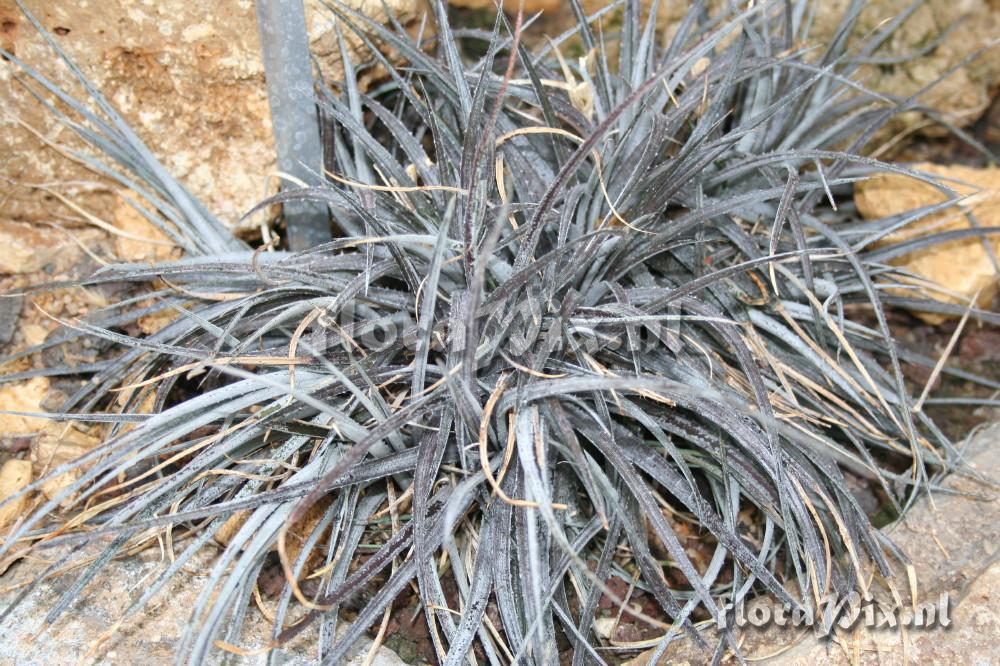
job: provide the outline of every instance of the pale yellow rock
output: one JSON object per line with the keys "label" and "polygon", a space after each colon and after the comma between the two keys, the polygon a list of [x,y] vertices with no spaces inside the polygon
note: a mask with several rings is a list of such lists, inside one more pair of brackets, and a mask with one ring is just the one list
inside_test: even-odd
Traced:
{"label": "pale yellow rock", "polygon": [[[84,257],[84,248],[93,249],[104,234],[94,228],[59,229],[45,225],[38,225],[5,219],[7,209],[5,205],[0,210],[0,274],[29,274],[44,270],[53,275],[58,275],[77,266]],[[5,156],[0,152],[0,193],[2,193],[5,174],[2,169]],[[4,142],[2,115],[0,111],[0,148]]]}
{"label": "pale yellow rock", "polygon": [[[61,253],[68,251],[75,255],[74,248],[67,247],[72,242],[46,228],[23,223],[0,219],[0,273],[19,274],[38,272],[49,264],[58,260]],[[0,163],[4,158],[0,157]]]}
{"label": "pale yellow rock", "polygon": [[701,75],[708,67],[711,63],[710,59],[706,57],[702,57],[695,61],[690,70],[690,75],[695,78]]}
{"label": "pale yellow rock", "polygon": [[[971,124],[985,111],[1000,79],[1000,53],[996,44],[991,44],[1000,32],[1000,5],[994,0],[925,0],[887,41],[878,56],[906,58],[942,37],[943,30],[951,28],[936,47],[920,57],[901,61],[892,65],[865,64],[858,70],[857,78],[873,90],[904,98],[914,94],[946,74],[945,78],[919,98],[921,104],[937,109],[950,121],[963,127]],[[908,8],[908,0],[870,0],[864,4],[852,37],[855,43]],[[815,27],[809,45],[827,45],[851,0],[829,0],[815,3]],[[893,121],[897,129],[914,127],[927,121],[923,114],[914,111]],[[947,132],[941,128],[929,124],[921,131],[943,135]]]}
{"label": "pale yellow rock", "polygon": [[[50,422],[45,432],[34,440],[31,446],[31,460],[36,478],[43,479],[54,469],[78,458],[91,450],[101,442],[100,438],[89,435],[64,424]],[[79,477],[80,470],[75,470],[46,478],[40,489],[47,499],[51,499]],[[65,504],[71,502],[73,498],[67,498]]]}
{"label": "pale yellow rock", "polygon": [[24,336],[26,345],[31,346],[38,345],[45,341],[50,331],[45,327],[39,324],[33,323],[23,324],[21,330]]}
{"label": "pale yellow rock", "polygon": [[[45,412],[40,405],[49,389],[49,380],[44,377],[37,377],[27,381],[10,384],[0,385],[0,411],[31,412]],[[4,414],[0,414],[0,435],[6,437],[33,434],[43,431],[50,422],[44,418]]]}
{"label": "pale yellow rock", "polygon": [[[32,477],[32,466],[30,462],[25,460],[11,459],[5,462],[0,470],[0,501],[3,501],[20,491],[31,483]],[[27,496],[23,496],[0,508],[0,528],[5,527],[19,518],[23,513],[28,500]]]}
{"label": "pale yellow rock", "polygon": [[144,315],[137,320],[138,325],[143,334],[147,335],[151,335],[161,330],[165,326],[177,318],[178,314],[175,310],[164,310],[154,314]]}
{"label": "pale yellow rock", "polygon": [[128,199],[137,200],[138,196],[130,192],[123,196],[119,196],[114,213],[114,225],[121,233],[115,237],[116,252],[122,260],[130,262],[161,262],[180,257],[180,251],[165,233],[153,224],[128,201]]}
{"label": "pale yellow rock", "polygon": [[[128,405],[133,396],[131,390],[120,392],[116,404],[120,411],[138,414],[152,414],[155,403],[156,396],[155,392],[150,392],[144,397],[139,405],[130,407]],[[124,423],[116,432],[120,435],[127,433],[139,426],[139,423]],[[145,390],[150,387],[146,387],[141,389],[133,389],[136,390]]]}
{"label": "pale yellow rock", "polygon": [[[264,196],[266,179],[275,169],[275,154],[253,0],[229,0],[220,3],[183,0],[115,0],[85,1],[25,0],[28,7],[174,176],[224,222],[233,223]],[[95,187],[96,174],[46,146],[18,121],[23,121],[52,143],[78,149],[80,142],[17,83],[18,69],[11,63],[0,61],[0,176],[0,196],[3,218],[27,221],[49,221],[58,216],[78,216],[63,203],[25,184],[46,183],[87,211],[109,221],[116,204],[114,189],[106,184]],[[88,97],[10,0],[0,0],[0,44],[80,99]],[[318,0],[308,0],[306,7],[312,49],[324,74],[331,80],[342,75],[332,12]],[[409,24],[423,11],[422,0],[387,0],[401,22]],[[382,0],[347,0],[368,16],[385,21]],[[348,28],[342,28],[351,50],[359,44]],[[366,53],[357,52],[356,63],[369,58]]]}
{"label": "pale yellow rock", "polygon": [[[942,243],[899,257],[893,263],[954,293],[950,295],[929,289],[921,289],[922,294],[942,301],[966,305],[978,294],[978,307],[988,307],[998,290],[998,277],[989,254],[979,238],[969,238]],[[862,216],[871,219],[894,215],[947,200],[951,196],[928,183],[905,175],[885,174],[855,186],[855,201]],[[913,165],[914,170],[928,173],[959,194],[969,196],[962,204],[974,214],[981,227],[1000,227],[1000,168],[979,169],[961,166],[946,166],[922,163]],[[941,213],[926,217],[887,237],[882,243],[899,242],[919,236],[942,231],[970,228],[973,224],[958,206]],[[930,323],[939,323],[947,318],[937,314],[918,312],[918,316]],[[1000,252],[1000,239],[995,235],[988,240],[995,254]]]}
{"label": "pale yellow rock", "polygon": [[616,617],[602,617],[594,620],[593,626],[596,634],[605,639],[610,639],[617,623]]}

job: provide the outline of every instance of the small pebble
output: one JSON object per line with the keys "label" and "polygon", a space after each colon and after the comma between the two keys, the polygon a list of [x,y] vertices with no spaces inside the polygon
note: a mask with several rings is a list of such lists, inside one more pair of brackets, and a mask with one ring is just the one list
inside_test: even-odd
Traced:
{"label": "small pebble", "polygon": [[0,346],[7,345],[12,339],[16,330],[23,303],[23,297],[19,296],[13,296],[11,297],[0,297]]}

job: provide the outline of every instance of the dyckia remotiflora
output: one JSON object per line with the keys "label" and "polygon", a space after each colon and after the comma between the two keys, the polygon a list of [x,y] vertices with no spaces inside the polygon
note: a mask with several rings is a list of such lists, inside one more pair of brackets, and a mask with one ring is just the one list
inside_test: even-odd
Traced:
{"label": "dyckia remotiflora", "polygon": [[[435,37],[419,43],[399,26],[386,27],[338,2],[329,5],[343,31],[370,48],[370,62],[353,62],[341,34],[345,81],[318,84],[327,175],[324,186],[283,192],[255,209],[301,198],[328,204],[338,238],[299,254],[247,248],[170,176],[111,106],[79,75],[91,102],[80,103],[8,53],[52,111],[105,156],[79,158],[143,197],[141,211],[186,251],[184,259],[160,265],[109,265],[81,284],[148,283],[155,288],[66,324],[61,333],[17,357],[90,336],[113,342],[115,354],[86,369],[89,378],[52,418],[108,421],[104,444],[51,474],[75,471],[74,480],[13,528],[1,551],[27,539],[37,548],[73,545],[52,570],[78,563],[75,581],[46,619],[53,623],[114,558],[175,529],[175,559],[133,597],[123,617],[135,616],[235,515],[239,517],[203,585],[178,649],[178,659],[199,663],[213,650],[241,645],[240,632],[260,573],[278,552],[286,583],[271,606],[275,647],[307,628],[319,627],[317,657],[334,665],[410,584],[416,584],[439,660],[458,665],[472,647],[488,663],[599,663],[610,657],[593,624],[601,595],[625,603],[605,583],[617,573],[657,602],[654,617],[625,605],[622,616],[664,627],[660,649],[684,633],[724,654],[734,637],[694,626],[727,602],[766,592],[806,608],[828,592],[864,588],[873,571],[888,575],[891,549],[850,493],[845,473],[870,480],[899,512],[935,473],[959,467],[954,446],[910,398],[899,364],[935,362],[897,347],[885,319],[886,306],[914,303],[908,279],[887,260],[918,245],[990,231],[947,232],[895,247],[874,241],[940,208],[859,223],[847,196],[855,180],[886,169],[931,178],[862,156],[867,145],[897,112],[920,109],[920,98],[896,99],[870,91],[851,77],[912,14],[918,2],[860,41],[849,40],[864,2],[851,3],[831,44],[807,48],[812,1],[759,2],[744,10],[711,15],[698,2],[666,43],[635,0],[620,1],[589,18],[573,0],[578,26],[532,53],[520,37],[530,18],[498,18],[493,32],[451,29],[441,2],[434,3]],[[712,555],[694,562],[676,528],[681,521],[696,524]],[[121,331],[140,316],[178,313],[160,332],[138,338]],[[338,610],[361,599],[353,625],[335,640]],[[360,67],[383,69],[382,83],[365,92],[356,85]],[[8,382],[37,373],[81,374],[69,366],[6,376]],[[920,307],[946,313],[963,309],[929,300]],[[63,530],[55,522],[85,510],[89,513]],[[486,54],[472,61],[458,48],[464,43]],[[369,557],[359,555],[363,537],[379,546]],[[972,317],[996,323],[997,315],[973,310]]]}

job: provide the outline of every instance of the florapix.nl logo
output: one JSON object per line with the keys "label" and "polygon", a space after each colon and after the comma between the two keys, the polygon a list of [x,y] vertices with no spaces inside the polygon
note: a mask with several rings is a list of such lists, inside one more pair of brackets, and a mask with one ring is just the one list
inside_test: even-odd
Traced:
{"label": "florapix.nl logo", "polygon": [[857,626],[880,630],[948,628],[951,624],[951,607],[949,593],[943,592],[934,600],[908,605],[863,598],[857,591],[844,595],[829,595],[821,599],[818,604],[796,606],[786,603],[781,604],[762,599],[747,603],[725,604],[717,615],[717,624],[720,629],[749,627],[762,628],[771,627],[812,628],[817,635],[827,635],[836,627],[847,631]]}

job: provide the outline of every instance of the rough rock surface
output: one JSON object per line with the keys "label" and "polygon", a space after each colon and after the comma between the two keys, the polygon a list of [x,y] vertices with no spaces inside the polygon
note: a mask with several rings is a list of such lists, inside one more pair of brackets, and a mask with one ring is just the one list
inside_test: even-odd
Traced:
{"label": "rough rock surface", "polygon": [[[0,385],[0,410],[14,412],[36,412],[45,411],[40,407],[49,388],[49,380],[44,377],[38,377],[12,385],[8,384]],[[50,420],[14,414],[0,414],[0,437],[12,437],[36,434],[44,430]]]}
{"label": "rough rock surface", "polygon": [[[32,481],[32,465],[29,461],[14,459],[9,459],[0,466],[0,501],[4,501],[18,493]],[[0,528],[5,527],[17,519],[23,512],[28,500],[23,496],[0,508]]]}
{"label": "rough rock surface", "polygon": [[[231,0],[221,3],[174,0],[81,0],[77,2],[27,0],[27,5],[97,87],[113,103],[174,176],[190,188],[223,222],[232,223],[266,193],[266,178],[274,169],[274,153],[253,0]],[[69,197],[91,213],[109,222],[114,206],[113,192],[90,172],[44,143],[77,146],[70,130],[59,126],[18,81],[22,77],[12,64],[0,61],[0,198],[4,202],[0,219],[81,222],[81,216],[65,206],[53,192]],[[82,99],[85,94],[21,14],[13,0],[0,0],[0,46],[49,76]],[[332,16],[319,0],[308,0],[307,10],[313,49],[326,76],[337,78],[341,72]],[[404,22],[415,17],[419,0],[390,0],[400,20]],[[376,19],[385,17],[381,0],[352,0],[351,4]]]}
{"label": "rough rock surface", "polygon": [[[737,638],[749,663],[788,666],[845,666],[849,664],[902,666],[906,664],[997,664],[997,646],[1000,641],[1000,498],[996,490],[977,482],[955,476],[943,482],[946,488],[963,494],[935,493],[932,504],[925,496],[905,518],[885,531],[912,563],[917,604],[938,602],[942,593],[949,595],[950,626],[867,629],[863,615],[849,631],[838,630],[833,641],[820,638],[802,628],[746,627]],[[1000,423],[986,428],[970,440],[964,454],[975,472],[993,479],[1000,468]],[[705,663],[705,654],[687,641],[671,646],[661,664]],[[905,570],[899,561],[890,559],[902,605],[901,618],[913,604]],[[644,666],[651,661],[647,654],[630,661],[630,666]],[[875,599],[891,607],[893,601],[883,592],[875,592]],[[737,663],[731,656],[723,663]]]}
{"label": "rough rock surface", "polygon": [[[151,602],[151,608],[133,622],[126,622],[117,632],[109,632],[132,597],[168,563],[161,560],[159,552],[148,551],[140,556],[114,562],[89,586],[87,600],[78,602],[52,627],[40,633],[45,616],[73,581],[72,576],[42,583],[0,626],[0,666],[47,666],[53,664],[82,664],[164,666],[174,663],[174,654],[201,588],[197,579],[182,573]],[[16,585],[29,581],[45,567],[41,561],[31,560],[15,564],[0,580],[0,607],[6,608],[17,594]],[[316,633],[307,632],[281,652],[280,664],[295,666],[316,663],[316,656],[312,649],[316,639]],[[247,626],[241,638],[240,647],[250,649],[264,644],[270,633],[270,624],[255,607],[247,613]],[[376,654],[371,666],[400,666],[405,662],[383,646]],[[361,666],[371,644],[362,638],[344,666]],[[266,654],[230,657],[229,664],[265,664]],[[205,558],[191,565],[200,569],[210,564]],[[223,660],[217,658],[207,662],[215,665]],[[347,623],[341,622],[338,631],[346,629]]]}
{"label": "rough rock surface", "polygon": [[[3,250],[0,254],[0,274],[14,274],[18,275],[46,271],[51,273],[62,272],[72,266],[81,253],[80,247],[92,244],[102,234],[96,229],[78,229],[71,232],[46,226],[2,219],[3,212],[0,212],[0,246]],[[0,145],[4,141],[5,130],[0,123]],[[0,152],[0,163],[5,159]],[[0,190],[4,186],[0,178]]]}
{"label": "rough rock surface", "polygon": [[0,350],[10,342],[14,335],[17,323],[23,304],[23,297],[19,295],[0,298]]}
{"label": "rough rock surface", "polygon": [[[993,0],[929,0],[921,4],[890,38],[876,56],[881,59],[862,65],[858,73],[859,79],[873,90],[906,99],[941,77],[946,77],[918,98],[920,104],[939,110],[947,120],[961,127],[970,125],[987,110],[991,98],[1000,85],[1000,46],[992,43],[1000,32],[1000,4]],[[900,15],[912,4],[906,0],[873,0],[866,2],[853,35],[855,39],[870,34],[887,21]],[[829,43],[839,18],[850,4],[849,0],[833,0],[816,3],[815,27],[811,41],[820,46]],[[901,131],[914,130],[927,123],[922,112],[903,114],[894,125]],[[943,131],[928,124],[922,131],[943,135]],[[920,57],[906,59],[916,53]]]}
{"label": "rough rock surface", "polygon": [[138,198],[130,192],[131,197],[117,196],[113,217],[113,223],[118,232],[115,241],[116,252],[119,258],[129,262],[162,262],[178,258],[181,253],[180,248],[176,248],[165,233],[148,221],[128,200],[133,197]]}
{"label": "rough rock surface", "polygon": [[[935,233],[970,228],[973,220],[964,211],[971,211],[978,226],[988,228],[1000,226],[1000,169],[926,164],[914,164],[912,169],[938,179],[942,185],[955,191],[952,195],[927,182],[901,174],[885,174],[857,184],[854,197],[859,211],[864,218],[873,219],[897,215],[946,201],[952,196],[963,196],[962,205],[923,218],[886,237],[883,242],[901,242]],[[969,238],[940,243],[905,255],[892,262],[911,273],[946,289],[947,293],[930,289],[920,289],[924,296],[965,306],[975,298],[979,307],[988,307],[997,293],[997,269],[988,247],[992,249],[994,256],[1000,252],[1000,237],[993,235],[987,239],[988,246],[979,238]],[[929,313],[917,314],[930,323],[939,323],[947,317]]]}

